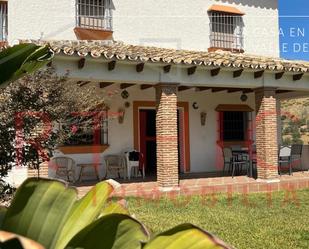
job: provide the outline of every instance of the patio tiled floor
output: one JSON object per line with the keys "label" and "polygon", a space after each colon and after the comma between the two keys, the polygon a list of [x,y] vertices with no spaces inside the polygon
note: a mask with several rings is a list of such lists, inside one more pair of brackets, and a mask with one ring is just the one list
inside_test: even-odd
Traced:
{"label": "patio tiled floor", "polygon": [[[191,179],[184,179],[180,180],[180,185],[179,189],[175,189],[165,195],[205,195],[213,193],[237,193],[241,194],[259,192],[270,192],[284,190],[292,191],[298,189],[309,188],[309,171],[305,172],[297,172],[292,175],[294,176],[285,175],[281,176],[278,182],[266,182],[253,179],[246,176],[228,177],[195,178]],[[132,196],[144,198],[154,198],[164,194],[159,191],[159,187],[155,181],[149,181],[143,182],[122,183],[120,188],[119,188],[114,192],[114,196],[121,197],[125,197]],[[79,196],[83,196],[92,186],[79,186],[78,188]]]}

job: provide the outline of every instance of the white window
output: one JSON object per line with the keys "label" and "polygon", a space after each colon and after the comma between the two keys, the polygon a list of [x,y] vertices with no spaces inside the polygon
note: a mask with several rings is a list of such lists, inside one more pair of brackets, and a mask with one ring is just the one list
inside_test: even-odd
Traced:
{"label": "white window", "polygon": [[7,2],[4,2],[0,1],[0,42],[5,41],[7,40],[8,28],[8,7]]}
{"label": "white window", "polygon": [[241,15],[235,15],[228,13],[212,11],[213,12],[209,12],[210,20],[210,46],[213,48],[218,48],[235,51],[243,51],[244,47],[243,28],[243,20]]}
{"label": "white window", "polygon": [[114,9],[113,5],[112,0],[76,0],[76,23],[77,27],[93,29],[108,30],[112,30],[112,10]]}

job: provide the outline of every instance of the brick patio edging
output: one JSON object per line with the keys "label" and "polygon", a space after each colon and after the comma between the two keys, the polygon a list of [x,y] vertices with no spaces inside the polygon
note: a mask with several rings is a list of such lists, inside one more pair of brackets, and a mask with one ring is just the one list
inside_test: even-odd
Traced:
{"label": "brick patio edging", "polygon": [[[116,189],[113,196],[122,198],[129,197],[133,197],[153,199],[166,196],[168,197],[183,196],[205,195],[214,194],[237,194],[260,193],[269,193],[279,191],[292,191],[309,188],[309,172],[298,172],[291,176],[281,176],[279,182],[272,182],[268,183],[254,180],[254,179],[242,176],[233,178],[229,177],[202,178],[196,179],[190,179],[180,180],[180,184],[179,188],[169,192],[163,192],[159,191],[159,185],[155,182],[150,182],[128,183],[121,184],[120,188]],[[89,191],[92,186],[82,186],[77,188],[80,197]]]}

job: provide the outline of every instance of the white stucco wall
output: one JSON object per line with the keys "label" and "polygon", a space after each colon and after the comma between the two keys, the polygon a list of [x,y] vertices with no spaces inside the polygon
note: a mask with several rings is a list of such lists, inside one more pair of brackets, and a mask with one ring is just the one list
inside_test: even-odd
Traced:
{"label": "white stucco wall", "polygon": [[245,26],[244,29],[244,38],[245,52],[249,53],[274,56],[279,56],[279,38],[278,29],[279,31],[278,17],[277,0],[262,0],[258,1],[246,0],[232,1],[234,0],[196,0],[192,1],[182,0],[149,0],[145,1],[133,0],[114,0],[114,4],[116,9],[114,13],[114,38],[128,43],[135,44],[162,46],[180,49],[207,50],[210,45],[209,38],[209,17],[207,11],[211,5],[217,4],[233,6],[245,13],[243,18]]}
{"label": "white stucco wall", "polygon": [[[209,19],[207,11],[212,4],[218,4],[234,6],[247,14],[243,18],[245,26],[244,31],[244,36],[245,52],[262,55],[279,56],[278,49],[279,45],[277,0],[262,0],[258,1],[246,0],[232,1],[234,0],[196,0],[192,1],[182,0],[148,0],[144,1],[134,0],[113,0],[115,8],[113,15],[114,39],[131,44],[151,45],[181,49],[202,50],[207,50],[209,46]],[[75,26],[75,0],[64,0],[60,1],[52,0],[47,1],[37,0],[9,0],[9,41],[10,43],[17,39],[23,39],[27,38],[36,39],[62,39],[75,40],[76,37],[73,30]]]}
{"label": "white stucco wall", "polygon": [[52,0],[45,1],[39,0],[8,0],[8,14],[9,22],[8,20],[9,28],[8,26],[9,34],[8,36],[10,44],[18,39],[32,39],[59,40],[63,39],[72,40],[77,40],[73,30],[75,26],[75,0],[60,0],[62,1]]}

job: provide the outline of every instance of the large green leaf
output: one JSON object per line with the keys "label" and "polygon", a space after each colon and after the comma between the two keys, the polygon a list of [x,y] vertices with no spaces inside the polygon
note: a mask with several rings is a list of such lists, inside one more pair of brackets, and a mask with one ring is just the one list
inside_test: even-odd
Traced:
{"label": "large green leaf", "polygon": [[96,185],[81,199],[75,203],[64,225],[63,229],[59,230],[59,238],[56,244],[55,248],[62,249],[73,237],[76,234],[92,222],[98,217],[102,210],[108,198],[113,191],[113,186],[106,181],[105,182],[101,182]]}
{"label": "large green leaf", "polygon": [[7,231],[12,232],[27,237],[40,243],[47,248],[58,248],[63,249],[66,244],[80,231],[92,222],[97,219],[102,211],[107,199],[114,189],[112,182],[100,182],[95,186],[81,199],[77,201],[77,193],[75,188],[67,188],[63,182],[45,179],[29,178],[18,189],[10,207],[5,215],[1,229]]}
{"label": "large green leaf", "polygon": [[155,237],[148,243],[144,247],[144,249],[156,249],[160,248],[169,249],[217,249],[230,248],[223,242],[212,235],[191,224],[184,224],[176,227],[160,234]]}
{"label": "large green leaf", "polygon": [[48,63],[53,57],[53,52],[46,46],[42,47],[32,44],[21,44],[5,49],[0,52],[0,85],[6,82],[11,81],[23,76],[27,73],[31,73],[41,67]]}
{"label": "large green leaf", "polygon": [[129,211],[124,207],[126,206],[124,206],[118,202],[117,203],[113,202],[114,203],[109,203],[104,209],[100,215],[100,217],[104,216],[105,215],[114,214],[118,213],[116,214],[124,214],[129,215]]}
{"label": "large green leaf", "polygon": [[3,207],[0,206],[0,230],[6,213],[7,212],[7,208]]}
{"label": "large green leaf", "polygon": [[11,205],[6,214],[1,229],[3,230],[21,235],[37,241],[47,248],[49,248],[57,238],[55,236],[58,230],[62,228],[69,213],[77,198],[77,194],[75,189],[66,187],[64,183],[45,179],[29,178],[19,187],[16,193]]}
{"label": "large green leaf", "polygon": [[129,216],[121,214],[113,214],[104,216],[99,219],[88,226],[75,236],[69,243],[65,248],[68,249],[78,248],[89,249],[138,249],[142,248],[142,245],[148,241],[149,235],[147,231],[141,223],[134,219]]}

